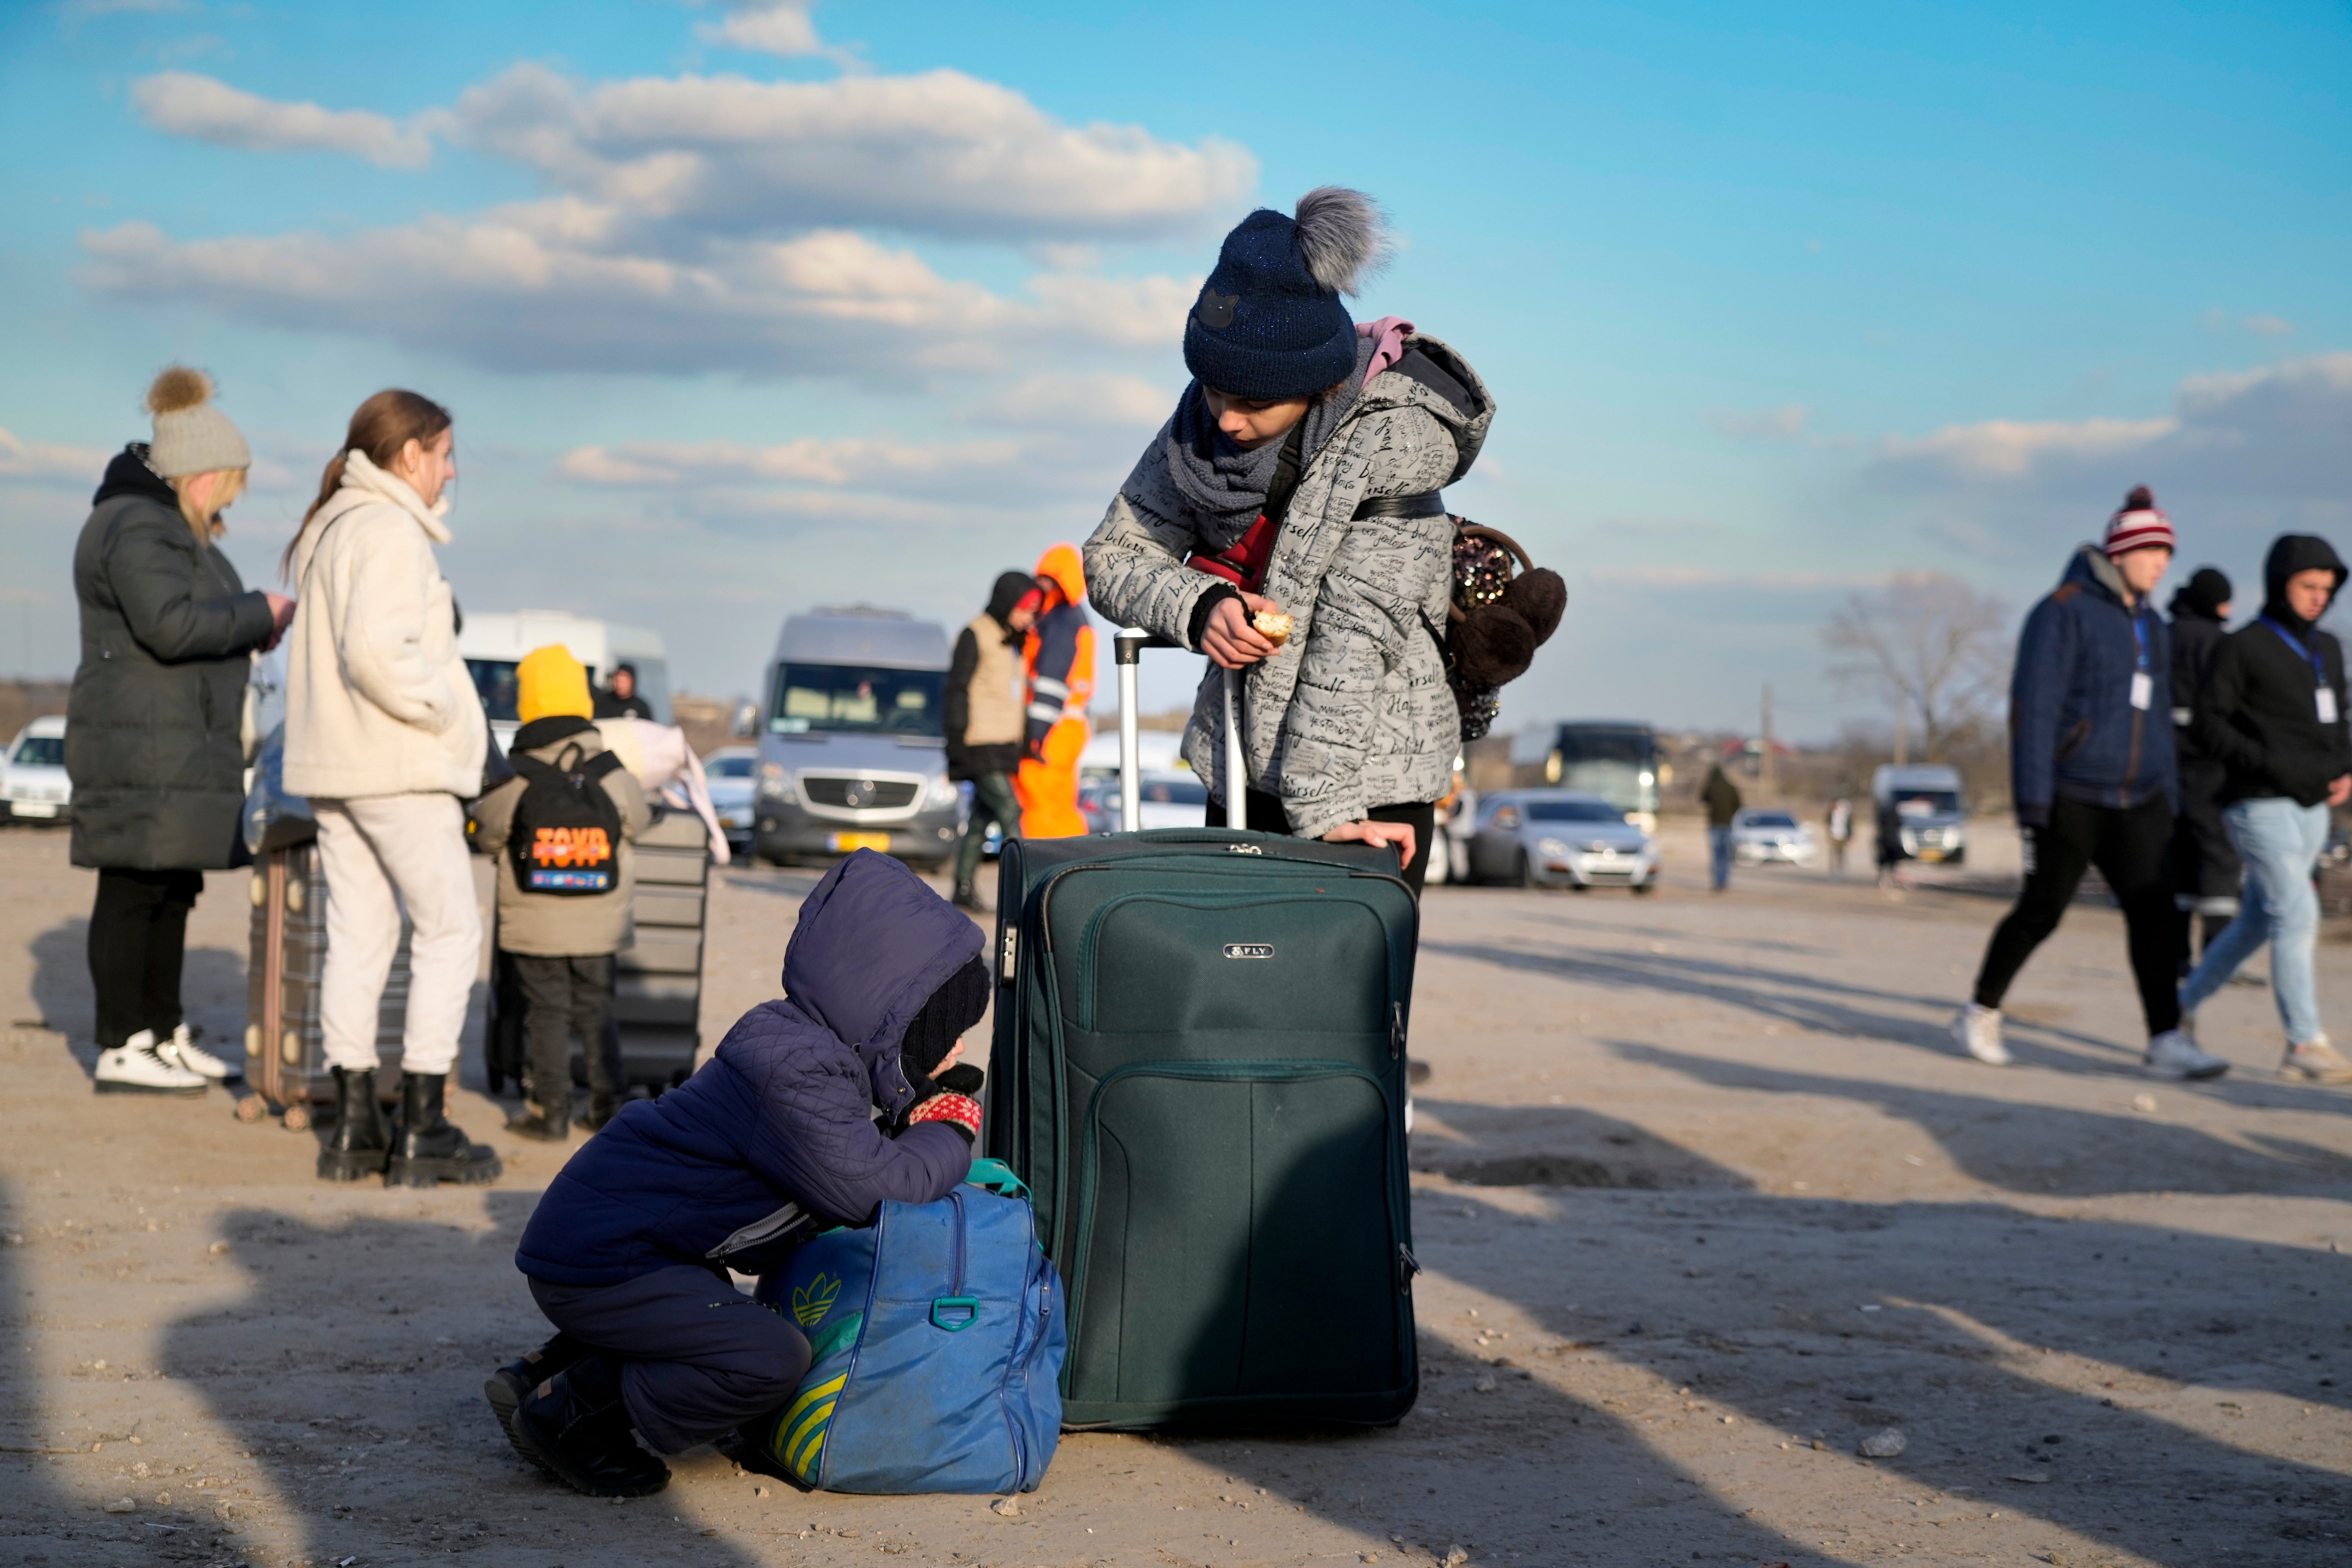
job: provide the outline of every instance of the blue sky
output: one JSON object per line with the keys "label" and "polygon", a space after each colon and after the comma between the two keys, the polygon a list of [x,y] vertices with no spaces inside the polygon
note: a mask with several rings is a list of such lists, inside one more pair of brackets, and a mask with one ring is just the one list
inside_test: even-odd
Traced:
{"label": "blue sky", "polygon": [[[1389,207],[1406,247],[1356,311],[1402,314],[1452,342],[1488,379],[1502,410],[1480,469],[1451,493],[1457,509],[1513,532],[1570,581],[1570,622],[1507,701],[1505,722],[1600,711],[1706,727],[1743,724],[1770,679],[1788,731],[1820,737],[1874,709],[1828,682],[1817,627],[1842,597],[1898,571],[1949,571],[2025,607],[2134,481],[2152,482],[2183,535],[2182,568],[2210,560],[2244,582],[2282,528],[2352,534],[2352,20],[2340,4],[2252,9],[1349,5],[1126,12],[1098,5],[410,5],[400,11],[164,0],[69,0],[0,13],[0,125],[10,221],[0,255],[0,668],[60,675],[74,662],[69,552],[102,454],[141,435],[144,381],[175,357],[210,368],[258,457],[229,541],[249,579],[264,580],[355,402],[383,384],[414,384],[457,410],[462,476],[445,568],[469,607],[562,607],[656,626],[688,688],[745,692],[785,612],[858,597],[961,621],[996,571],[1087,531],[1181,384],[1181,317],[1229,223],[1327,181],[1369,189]],[[1151,680],[1153,706],[1178,701],[1188,678],[1172,659]]]}

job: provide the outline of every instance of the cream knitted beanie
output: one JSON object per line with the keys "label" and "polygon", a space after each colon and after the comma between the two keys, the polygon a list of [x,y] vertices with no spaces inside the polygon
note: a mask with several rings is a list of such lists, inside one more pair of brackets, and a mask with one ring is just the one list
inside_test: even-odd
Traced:
{"label": "cream knitted beanie", "polygon": [[152,383],[146,404],[153,417],[154,437],[149,458],[150,467],[163,479],[179,479],[210,471],[248,468],[251,463],[251,451],[233,423],[211,403],[213,385],[204,373],[177,365],[167,368]]}

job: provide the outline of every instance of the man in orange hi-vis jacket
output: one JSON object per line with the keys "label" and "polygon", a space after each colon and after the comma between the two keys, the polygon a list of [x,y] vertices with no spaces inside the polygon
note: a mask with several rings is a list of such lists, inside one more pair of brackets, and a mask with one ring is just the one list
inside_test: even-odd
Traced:
{"label": "man in orange hi-vis jacket", "polygon": [[1026,750],[1014,781],[1022,815],[1023,837],[1079,837],[1088,830],[1076,805],[1080,757],[1091,732],[1086,715],[1094,689],[1095,648],[1093,630],[1083,606],[1087,593],[1079,551],[1066,542],[1048,549],[1033,574],[1045,589],[1045,604],[1025,640]]}

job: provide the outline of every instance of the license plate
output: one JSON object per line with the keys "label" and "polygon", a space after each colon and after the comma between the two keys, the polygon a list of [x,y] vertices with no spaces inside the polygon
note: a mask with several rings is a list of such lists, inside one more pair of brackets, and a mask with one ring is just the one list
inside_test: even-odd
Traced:
{"label": "license plate", "polygon": [[1942,847],[1923,847],[1918,851],[1918,858],[1925,862],[1937,862],[1945,859],[1946,852]]}
{"label": "license plate", "polygon": [[17,801],[10,803],[14,816],[36,818],[54,818],[58,816],[59,807],[54,803]]}
{"label": "license plate", "polygon": [[826,842],[828,850],[838,853],[848,853],[862,848],[886,853],[889,850],[892,837],[887,833],[869,833],[842,832],[828,834]]}

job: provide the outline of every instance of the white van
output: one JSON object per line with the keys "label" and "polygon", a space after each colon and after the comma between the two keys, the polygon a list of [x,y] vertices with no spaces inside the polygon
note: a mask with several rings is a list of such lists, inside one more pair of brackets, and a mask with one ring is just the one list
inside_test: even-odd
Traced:
{"label": "white van", "polygon": [[518,667],[522,658],[539,647],[562,645],[586,667],[591,688],[603,689],[616,665],[628,662],[636,671],[635,689],[662,723],[673,723],[664,640],[650,629],[590,619],[555,611],[526,610],[509,613],[465,614],[457,648],[467,664],[492,730],[502,748],[509,747],[517,727]]}

